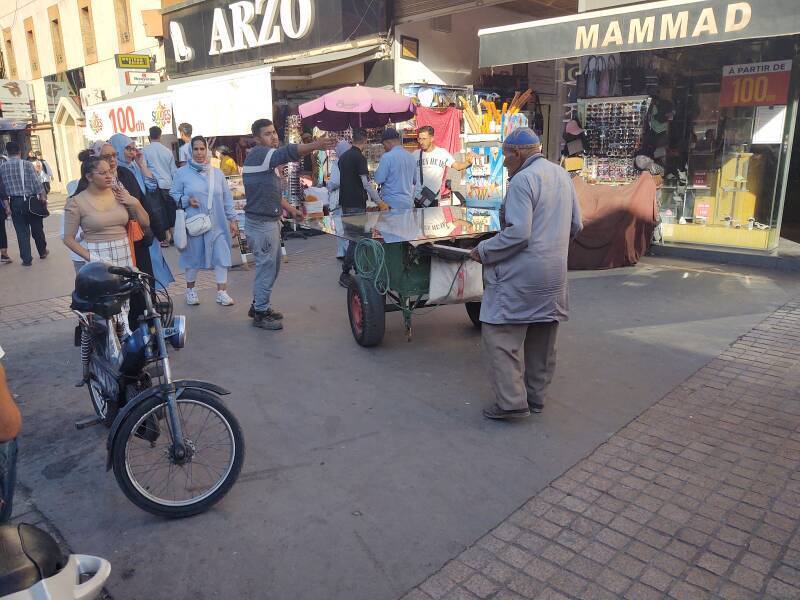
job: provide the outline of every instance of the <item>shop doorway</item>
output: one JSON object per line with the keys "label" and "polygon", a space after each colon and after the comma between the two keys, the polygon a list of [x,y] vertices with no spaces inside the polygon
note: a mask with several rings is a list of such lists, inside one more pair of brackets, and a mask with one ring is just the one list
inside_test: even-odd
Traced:
{"label": "shop doorway", "polygon": [[790,160],[788,178],[781,229],[781,237],[800,244],[800,127],[796,126],[794,131],[793,150]]}
{"label": "shop doorway", "polygon": [[84,120],[83,111],[72,98],[64,96],[59,99],[54,116],[54,130],[56,145],[56,152],[59,169],[62,174],[64,184],[80,177],[80,165],[77,158],[78,154],[85,146],[81,128],[78,124]]}

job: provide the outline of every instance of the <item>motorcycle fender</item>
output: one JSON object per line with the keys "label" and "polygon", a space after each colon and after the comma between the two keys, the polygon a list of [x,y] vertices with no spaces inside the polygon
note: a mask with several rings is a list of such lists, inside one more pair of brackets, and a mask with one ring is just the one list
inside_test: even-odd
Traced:
{"label": "motorcycle fender", "polygon": [[[107,461],[106,468],[108,472],[112,467],[112,463],[111,450],[119,430],[127,415],[140,403],[154,396],[167,397],[169,386],[165,385],[160,385],[151,387],[141,392],[125,405],[118,413],[110,429],[107,444]],[[219,395],[229,395],[230,391],[209,382],[198,380],[176,380],[174,384],[176,391],[176,397],[180,398],[187,389],[203,389]]]}

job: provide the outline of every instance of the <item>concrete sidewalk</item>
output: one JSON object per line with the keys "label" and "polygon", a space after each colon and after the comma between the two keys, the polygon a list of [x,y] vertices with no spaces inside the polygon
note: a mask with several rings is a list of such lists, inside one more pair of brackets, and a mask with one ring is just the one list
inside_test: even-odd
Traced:
{"label": "concrete sidewalk", "polygon": [[800,391],[800,301],[794,300],[772,314],[734,344],[517,510],[506,520],[410,593],[404,600],[560,598],[645,600],[666,597],[691,600],[706,598],[800,598]]}

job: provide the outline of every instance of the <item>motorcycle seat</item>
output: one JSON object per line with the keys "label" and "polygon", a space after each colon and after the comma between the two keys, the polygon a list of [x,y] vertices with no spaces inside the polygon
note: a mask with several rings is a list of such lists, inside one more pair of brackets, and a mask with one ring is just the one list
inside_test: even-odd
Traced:
{"label": "motorcycle seat", "polygon": [[28,524],[21,524],[17,526],[0,526],[0,598],[26,590],[35,585],[41,580],[54,576],[66,566],[67,560],[54,539],[44,531]]}

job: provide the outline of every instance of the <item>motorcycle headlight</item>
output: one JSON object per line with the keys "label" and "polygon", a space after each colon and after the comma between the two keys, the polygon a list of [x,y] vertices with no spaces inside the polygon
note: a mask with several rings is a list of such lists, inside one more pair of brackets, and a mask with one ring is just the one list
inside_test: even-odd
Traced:
{"label": "motorcycle headlight", "polygon": [[171,327],[165,329],[164,334],[167,341],[176,349],[180,349],[184,347],[186,342],[186,317],[181,315],[177,315],[173,317],[173,322]]}

